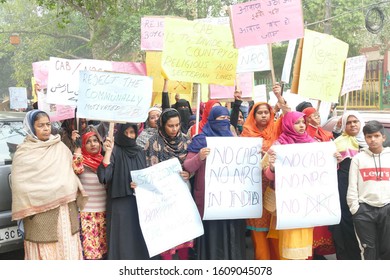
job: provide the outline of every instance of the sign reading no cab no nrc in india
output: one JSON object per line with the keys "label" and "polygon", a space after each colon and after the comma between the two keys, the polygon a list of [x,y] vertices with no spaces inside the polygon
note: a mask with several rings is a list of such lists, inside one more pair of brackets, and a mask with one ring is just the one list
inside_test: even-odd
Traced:
{"label": "sign reading no cab no nrc in india", "polygon": [[79,88],[79,95],[77,103],[77,117],[98,120],[125,122],[144,122],[147,118],[147,114],[150,104],[152,96],[152,78],[146,76],[132,75],[121,73],[90,71],[80,71]]}

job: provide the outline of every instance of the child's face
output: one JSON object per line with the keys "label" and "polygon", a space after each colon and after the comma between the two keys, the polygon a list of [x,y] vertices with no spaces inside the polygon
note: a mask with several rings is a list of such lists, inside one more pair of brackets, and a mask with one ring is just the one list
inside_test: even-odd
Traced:
{"label": "child's face", "polygon": [[371,133],[367,133],[365,136],[366,143],[367,143],[371,152],[375,153],[379,153],[382,151],[383,147],[383,143],[384,143],[386,139],[386,135],[382,135],[382,133],[378,131],[379,132]]}
{"label": "child's face", "polygon": [[100,149],[100,143],[97,137],[98,136],[92,135],[94,136],[89,137],[87,141],[86,142],[85,149],[86,147],[87,152],[91,154],[95,154],[99,153]]}
{"label": "child's face", "polygon": [[301,134],[304,134],[306,130],[306,126],[305,121],[303,117],[299,118],[294,124],[294,129],[297,133]]}

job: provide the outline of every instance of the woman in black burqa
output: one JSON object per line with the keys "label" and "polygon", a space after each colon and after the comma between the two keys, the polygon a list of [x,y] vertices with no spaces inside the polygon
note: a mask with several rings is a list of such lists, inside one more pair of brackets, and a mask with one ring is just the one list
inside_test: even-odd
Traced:
{"label": "woman in black burqa", "polygon": [[113,260],[131,260],[150,259],[143,235],[141,231],[138,215],[136,199],[134,191],[130,186],[132,179],[129,171],[146,168],[146,159],[144,150],[136,144],[136,140],[138,133],[138,129],[136,124],[118,124],[114,142],[108,136],[105,142],[106,153],[104,158],[97,171],[100,182],[106,184],[107,188],[107,235],[108,253],[107,258]]}

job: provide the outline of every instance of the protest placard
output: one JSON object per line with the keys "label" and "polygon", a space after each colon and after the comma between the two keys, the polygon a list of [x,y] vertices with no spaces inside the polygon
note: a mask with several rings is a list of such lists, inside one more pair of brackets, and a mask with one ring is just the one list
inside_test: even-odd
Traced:
{"label": "protest placard", "polygon": [[79,86],[80,84],[77,105],[78,110],[76,115],[80,118],[84,118],[96,120],[124,122],[144,122],[147,118],[152,96],[152,78],[145,76],[133,75],[121,73],[90,71],[80,71]]}
{"label": "protest placard", "polygon": [[26,109],[28,100],[27,99],[27,89],[24,87],[9,87],[10,107],[10,109]]}
{"label": "protest placard", "polygon": [[277,222],[276,229],[282,229],[305,228],[317,226],[338,224],[341,218],[341,214],[337,178],[337,163],[334,155],[336,148],[334,142],[316,142],[314,143],[279,145],[274,145],[272,149],[276,152],[275,173],[275,186],[276,200]]}
{"label": "protest placard", "polygon": [[236,73],[240,73],[244,72],[265,71],[270,71],[270,62],[268,49],[267,45],[259,45],[257,46],[251,46],[240,48],[238,51],[238,60]]}
{"label": "protest placard", "polygon": [[297,40],[295,39],[291,39],[293,40],[289,40],[289,42],[286,54],[282,72],[281,81],[283,81],[285,83],[289,83],[290,79],[292,64],[293,59]]}
{"label": "protest placard", "polygon": [[[233,219],[258,218],[262,216],[262,209],[261,156],[262,138],[241,137],[239,140],[235,137],[206,137],[207,147],[211,150],[206,160],[205,181],[205,199],[204,220]],[[240,141],[238,146],[237,141]]]}
{"label": "protest placard", "polygon": [[342,90],[342,95],[346,94],[345,93],[357,90],[361,90],[363,82],[363,80],[365,76],[367,59],[365,55],[360,55],[362,56],[358,56],[347,58],[345,64],[344,78]]}
{"label": "protest placard", "polygon": [[266,102],[268,101],[266,89],[266,85],[264,84],[260,85],[258,85],[254,86],[253,99],[253,100],[255,103],[260,102]]}
{"label": "protest placard", "polygon": [[304,28],[302,12],[301,0],[290,0],[286,1],[282,0],[258,0],[256,1],[242,3],[230,6],[230,17],[235,47],[238,48],[254,45],[259,45],[304,37]]}
{"label": "protest placard", "polygon": [[164,17],[152,16],[147,17],[141,17],[141,50],[155,50],[160,51],[163,49],[164,27]]}
{"label": "protest placard", "polygon": [[146,71],[144,64],[131,62],[116,62],[100,60],[84,59],[66,59],[51,57],[49,64],[48,80],[47,103],[76,106],[78,96],[79,82],[79,71],[83,70],[98,71],[112,71],[118,72],[135,71],[130,73],[132,74],[145,75]]}
{"label": "protest placard", "polygon": [[253,93],[254,79],[254,72],[243,72],[245,73],[240,73],[236,75],[236,79],[235,86],[227,86],[215,85],[211,84],[209,85],[210,99],[234,99],[234,92],[236,88],[242,92],[242,98],[252,98]]}
{"label": "protest placard", "polygon": [[204,83],[230,86],[234,84],[238,53],[237,49],[233,48],[232,36],[229,26],[225,25],[217,25],[179,19],[165,18],[164,45],[162,61],[162,68],[169,80],[173,80],[200,83]]}
{"label": "protest placard", "polygon": [[179,173],[182,169],[179,161],[176,157],[162,162],[142,170],[131,171],[132,180],[137,184],[135,191],[141,229],[148,249],[149,254],[151,257],[191,240],[204,234],[203,227],[199,212],[192,197],[187,184],[182,178]]}
{"label": "protest placard", "polygon": [[49,115],[50,121],[54,122],[57,121],[62,121],[68,119],[70,119],[75,117],[75,108],[76,107],[67,105],[53,104],[47,103],[47,98],[46,89],[42,89],[37,91],[38,101],[38,109],[44,111]]}
{"label": "protest placard", "polygon": [[344,63],[347,57],[349,45],[346,43],[330,35],[320,33],[306,29],[304,38],[302,58],[299,79],[298,94],[302,96],[328,102],[338,102],[343,80]]}
{"label": "protest placard", "polygon": [[[161,73],[162,69],[161,65],[162,57],[162,52],[154,51],[146,51],[146,63],[147,75],[153,78],[153,88],[154,96],[152,104],[162,104],[162,92],[164,83],[164,79]],[[168,80],[168,92],[170,95],[170,104],[174,104],[176,102],[174,98],[175,94],[178,93],[180,94],[180,98],[190,101],[192,100],[193,88],[193,83],[187,82]]]}

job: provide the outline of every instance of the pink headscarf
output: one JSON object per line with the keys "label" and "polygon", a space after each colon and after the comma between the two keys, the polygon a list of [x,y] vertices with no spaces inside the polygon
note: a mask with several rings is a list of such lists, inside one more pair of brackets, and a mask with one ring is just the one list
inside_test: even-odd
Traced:
{"label": "pink headscarf", "polygon": [[302,134],[299,133],[295,131],[294,126],[295,122],[299,119],[305,116],[305,114],[301,112],[291,111],[293,112],[287,112],[284,116],[282,122],[282,134],[279,136],[278,141],[281,144],[307,143],[314,142],[316,141],[310,136],[308,134],[306,131]]}

